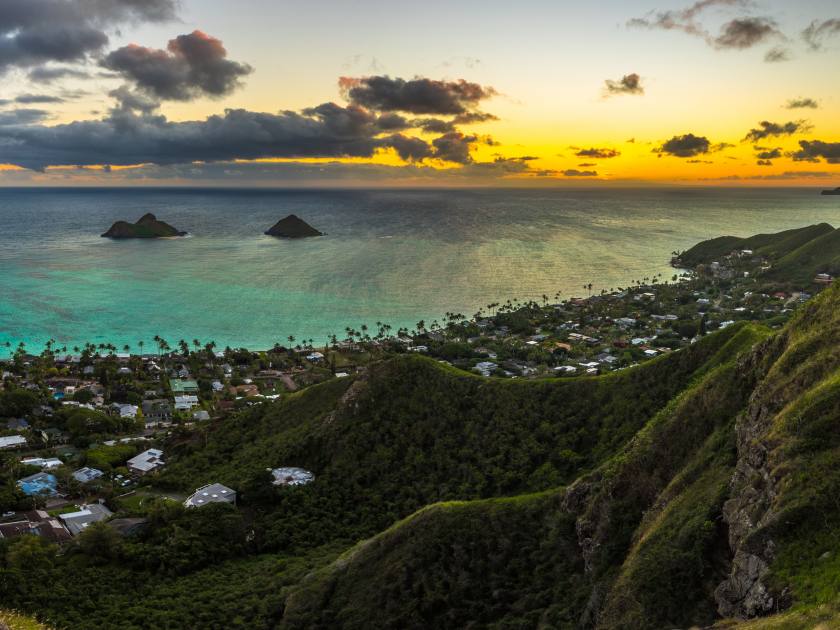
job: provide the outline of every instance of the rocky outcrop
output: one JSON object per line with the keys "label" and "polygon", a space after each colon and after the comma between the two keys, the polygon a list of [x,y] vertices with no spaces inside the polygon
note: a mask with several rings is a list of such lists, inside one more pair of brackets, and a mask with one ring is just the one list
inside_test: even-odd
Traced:
{"label": "rocky outcrop", "polygon": [[117,221],[104,233],[100,236],[104,237],[117,239],[140,238],[163,238],[170,237],[185,236],[187,232],[178,230],[167,223],[158,220],[155,215],[151,213],[147,213],[140,218],[137,222],[133,224],[125,221]]}
{"label": "rocky outcrop", "polygon": [[264,233],[267,235],[286,238],[300,238],[320,236],[325,234],[317,230],[294,214],[291,214],[280,220]]}

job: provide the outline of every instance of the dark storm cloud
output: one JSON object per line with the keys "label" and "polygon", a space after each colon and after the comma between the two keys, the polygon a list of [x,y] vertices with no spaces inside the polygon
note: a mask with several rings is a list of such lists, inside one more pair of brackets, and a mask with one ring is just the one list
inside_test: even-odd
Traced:
{"label": "dark storm cloud", "polygon": [[814,99],[810,98],[800,98],[796,99],[792,99],[787,102],[786,107],[788,109],[815,109],[819,108],[819,104]]}
{"label": "dark storm cloud", "polygon": [[656,153],[669,155],[677,157],[694,157],[703,154],[709,153],[711,149],[711,144],[708,138],[690,133],[683,135],[673,137],[654,150]]}
{"label": "dark storm cloud", "polygon": [[48,116],[48,112],[40,109],[21,108],[15,110],[0,112],[0,126],[15,125],[28,125],[40,122]]}
{"label": "dark storm cloud", "polygon": [[241,79],[252,71],[251,66],[227,59],[227,52],[220,40],[197,30],[189,34],[180,35],[169,42],[166,50],[148,48],[132,44],[113,51],[103,59],[103,66],[119,74],[136,84],[139,88],[160,99],[177,100],[189,100],[198,96],[222,96],[228,94],[238,87]]}
{"label": "dark storm cloud", "polygon": [[819,162],[821,158],[831,164],[840,164],[840,142],[808,141],[800,140],[800,150],[789,154],[796,161]]}
{"label": "dark storm cloud", "polygon": [[781,35],[775,22],[769,18],[757,17],[748,17],[731,20],[723,26],[720,35],[714,39],[714,46],[723,49],[745,49],[750,48],[771,38]]}
{"label": "dark storm cloud", "polygon": [[591,170],[568,169],[561,172],[565,177],[595,177],[599,174],[595,171]]}
{"label": "dark storm cloud", "polygon": [[644,94],[644,89],[641,83],[640,75],[636,73],[625,75],[620,80],[605,80],[605,95],[609,96],[625,94],[636,95]]}
{"label": "dark storm cloud", "polygon": [[580,149],[575,152],[576,157],[581,157],[597,159],[607,159],[617,157],[621,154],[618,150],[611,148],[589,148],[587,149]]}
{"label": "dark storm cloud", "polygon": [[777,63],[791,60],[790,51],[781,47],[773,47],[765,53],[764,61],[768,63]]}
{"label": "dark storm cloud", "polygon": [[418,78],[407,80],[385,76],[371,76],[362,78],[340,77],[339,84],[342,92],[351,103],[379,111],[400,111],[416,114],[447,115],[462,115],[472,111],[481,101],[496,95],[496,91],[492,88],[463,80],[447,81]]}
{"label": "dark storm cloud", "polygon": [[790,135],[809,131],[811,128],[806,121],[792,121],[781,124],[768,121],[761,121],[758,128],[754,128],[749,131],[745,137],[744,141],[756,142],[766,138],[779,136]]}
{"label": "dark storm cloud", "polygon": [[72,2],[64,0],[3,0],[0,16],[0,74],[13,67],[34,67],[51,61],[68,62],[84,60],[91,54],[100,51],[108,42],[107,30],[129,23],[166,21],[175,18],[176,0],[77,0]]}
{"label": "dark storm cloud", "polygon": [[802,36],[805,41],[812,50],[818,50],[822,48],[825,40],[829,37],[840,34],[840,18],[834,18],[821,21],[815,20],[802,32]]}
{"label": "dark storm cloud", "polygon": [[15,102],[23,104],[39,104],[60,103],[64,101],[64,99],[58,96],[39,94],[23,94],[14,98]]}

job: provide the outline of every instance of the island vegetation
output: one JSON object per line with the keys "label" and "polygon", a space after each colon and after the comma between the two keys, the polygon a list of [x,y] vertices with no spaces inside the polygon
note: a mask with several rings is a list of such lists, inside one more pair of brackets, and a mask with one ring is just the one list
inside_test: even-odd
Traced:
{"label": "island vegetation", "polygon": [[117,221],[104,233],[100,236],[109,238],[118,239],[153,238],[164,238],[171,237],[184,236],[188,233],[177,229],[165,222],[158,220],[155,215],[151,213],[147,213],[140,218],[136,223],[131,223],[124,221]]}
{"label": "island vegetation", "polygon": [[310,237],[321,236],[324,234],[317,230],[300,218],[294,214],[291,214],[281,219],[265,232],[266,235],[285,238],[303,238]]}

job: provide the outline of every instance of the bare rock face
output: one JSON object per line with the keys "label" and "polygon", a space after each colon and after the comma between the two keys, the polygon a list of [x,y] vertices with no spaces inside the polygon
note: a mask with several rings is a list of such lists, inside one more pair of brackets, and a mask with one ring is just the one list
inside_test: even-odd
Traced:
{"label": "bare rock face", "polygon": [[325,235],[298,217],[293,214],[291,214],[280,220],[264,233],[267,235],[286,238],[301,238],[319,236]]}
{"label": "bare rock face", "polygon": [[133,224],[125,221],[116,221],[106,232],[101,235],[103,237],[119,239],[136,238],[159,238],[185,236],[188,232],[180,231],[167,223],[158,220],[155,215],[151,213],[147,213],[140,218],[137,222]]}
{"label": "bare rock face", "polygon": [[[736,427],[738,457],[734,473],[730,481],[731,497],[723,506],[723,516],[728,528],[729,545],[733,555],[732,565],[729,577],[716,588],[715,597],[719,613],[725,617],[750,618],[775,611],[778,603],[763,581],[774,558],[776,547],[772,539],[757,536],[758,532],[776,518],[775,500],[778,495],[777,481],[772,473],[772,446],[769,442],[769,435],[775,417],[787,401],[763,383],[754,392],[746,409],[737,420]],[[745,371],[764,372],[770,362],[778,356],[782,343],[780,337],[769,341],[742,360],[739,369]]]}

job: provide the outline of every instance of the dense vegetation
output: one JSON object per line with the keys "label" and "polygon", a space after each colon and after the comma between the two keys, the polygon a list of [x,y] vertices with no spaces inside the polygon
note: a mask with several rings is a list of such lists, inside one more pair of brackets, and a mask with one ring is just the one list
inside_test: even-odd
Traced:
{"label": "dense vegetation", "polygon": [[[799,627],[837,617],[840,565],[836,542],[840,536],[840,430],[840,288],[834,287],[806,304],[780,334],[749,323],[732,325],[683,350],[608,376],[545,381],[485,379],[416,355],[393,357],[374,364],[361,376],[330,380],[272,403],[249,408],[197,431],[176,433],[167,447],[167,465],[155,484],[176,496],[215,480],[237,489],[240,503],[189,510],[164,499],[117,503],[122,516],[143,515],[150,521],[142,534],[123,538],[107,525],[92,526],[62,553],[37,536],[0,541],[0,602],[36,614],[57,627],[350,628],[550,627],[667,628],[715,623],[722,587],[747,558],[767,566],[757,579],[777,610],[792,606],[779,623],[747,627]],[[297,465],[316,472],[316,482],[299,488],[275,488],[266,469]]]}

